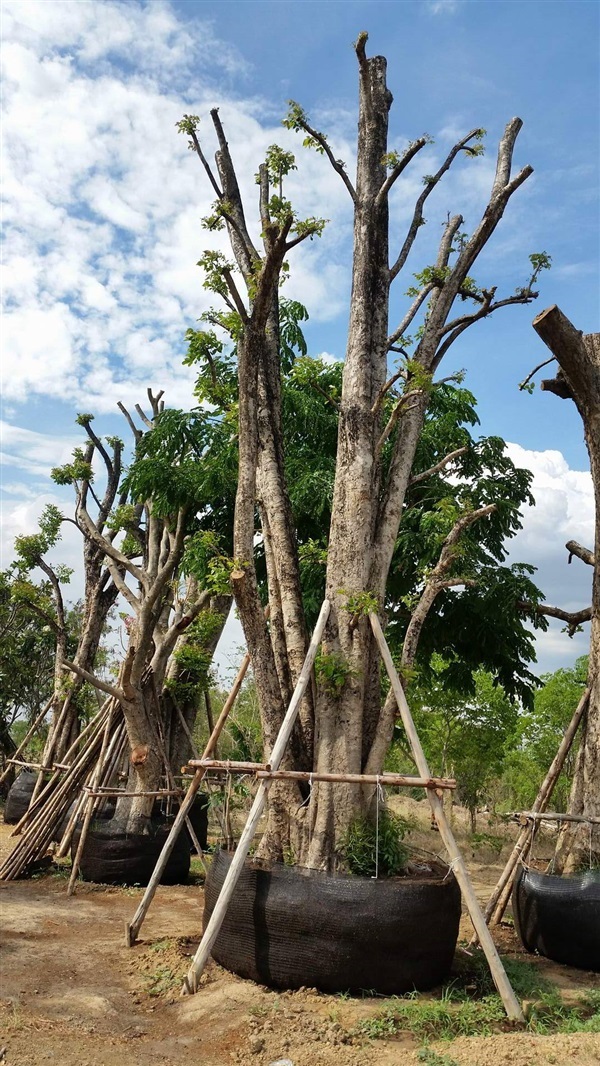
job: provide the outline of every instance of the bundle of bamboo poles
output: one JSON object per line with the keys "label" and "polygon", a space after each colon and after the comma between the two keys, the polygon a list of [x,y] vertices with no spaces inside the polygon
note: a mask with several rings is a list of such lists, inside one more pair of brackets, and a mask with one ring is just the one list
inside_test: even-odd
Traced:
{"label": "bundle of bamboo poles", "polygon": [[[21,835],[15,847],[0,868],[0,880],[15,880],[32,864],[44,856],[58,828],[75,800],[79,800],[71,816],[58,850],[59,855],[66,853],[78,818],[87,799],[83,789],[85,785],[108,783],[122,755],[126,743],[125,724],[122,717],[116,721],[121,709],[112,696],[104,704],[99,712],[86,727],[65,755],[66,771],[55,770],[46,785],[33,800],[29,808],[11,835]],[[95,798],[92,811],[101,800]]]}

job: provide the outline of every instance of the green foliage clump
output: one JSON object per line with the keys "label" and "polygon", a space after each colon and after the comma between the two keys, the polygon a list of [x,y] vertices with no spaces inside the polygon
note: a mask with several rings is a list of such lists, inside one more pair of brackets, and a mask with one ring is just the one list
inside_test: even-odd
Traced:
{"label": "green foliage clump", "polygon": [[217,632],[221,630],[223,622],[222,616],[216,612],[206,610],[201,612],[188,629],[186,633],[186,641],[173,653],[177,668],[173,677],[167,679],[166,686],[181,704],[189,704],[197,701],[200,693],[207,690],[211,679],[210,672],[213,654],[212,642]]}
{"label": "green foliage clump", "polygon": [[315,671],[318,685],[325,692],[334,698],[339,698],[347,682],[354,674],[346,659],[338,652],[325,653],[318,651],[315,661]]}
{"label": "green foliage clump", "polygon": [[357,876],[373,877],[377,874],[386,877],[398,876],[405,873],[409,854],[404,838],[410,826],[406,820],[384,808],[379,811],[378,818],[359,817],[351,823],[341,841],[339,849],[340,855],[349,872]]}

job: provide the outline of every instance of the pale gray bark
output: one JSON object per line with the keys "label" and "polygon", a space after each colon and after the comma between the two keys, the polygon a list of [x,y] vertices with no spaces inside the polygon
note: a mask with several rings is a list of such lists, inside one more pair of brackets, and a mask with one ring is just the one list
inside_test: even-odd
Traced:
{"label": "pale gray bark", "polygon": [[[534,318],[533,327],[558,361],[561,376],[557,388],[546,388],[562,397],[573,399],[581,415],[590,461],[595,501],[595,545],[593,555],[573,542],[568,543],[569,550],[594,566],[592,594],[588,684],[590,688],[590,697],[584,721],[569,805],[569,813],[596,818],[600,816],[600,568],[596,564],[600,551],[600,334],[585,335],[574,326],[555,304]],[[568,873],[589,861],[591,856],[596,862],[600,857],[600,827],[575,823],[562,831],[557,849],[556,868]]]}

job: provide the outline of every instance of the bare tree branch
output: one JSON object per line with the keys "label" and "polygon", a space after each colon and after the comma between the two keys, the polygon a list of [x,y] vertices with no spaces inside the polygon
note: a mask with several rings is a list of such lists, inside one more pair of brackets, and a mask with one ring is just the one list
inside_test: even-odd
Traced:
{"label": "bare tree branch", "polygon": [[377,446],[377,452],[380,453],[383,446],[395,427],[403,409],[406,409],[407,402],[423,396],[424,392],[423,389],[411,390],[400,397],[394,407],[386,425],[379,439]]}
{"label": "bare tree branch", "polygon": [[430,573],[418,603],[413,612],[405,636],[401,662],[403,667],[411,667],[414,662],[419,638],[427,616],[437,596],[442,589],[459,585],[471,585],[475,583],[473,579],[462,577],[448,578],[446,574],[457,557],[458,543],[464,531],[471,525],[494,512],[498,508],[494,503],[469,513],[458,520],[444,541],[437,564]]}
{"label": "bare tree branch", "polygon": [[449,453],[441,460],[436,464],[425,471],[410,478],[408,486],[412,486],[439,472],[455,459],[464,454],[468,451],[468,447],[464,446]]}
{"label": "bare tree branch", "polygon": [[[80,504],[77,509],[77,519],[84,534],[101,548],[106,556],[132,575],[143,587],[146,583],[146,578],[143,571],[138,567],[112,543],[98,531],[86,508]],[[111,569],[111,575],[116,584],[118,584],[115,574]]]}
{"label": "bare tree branch", "polygon": [[147,417],[140,404],[135,403],[135,409],[139,416],[148,429],[153,429],[153,424],[152,420]]}
{"label": "bare tree branch", "polygon": [[248,312],[234,281],[231,271],[224,269],[223,274],[233,301],[234,306],[228,301],[231,310],[237,310],[243,322],[248,323]]}
{"label": "bare tree branch", "polygon": [[434,288],[434,282],[432,281],[425,285],[414,300],[399,326],[388,338],[388,352],[392,347],[404,334],[409,327],[425,299]]}
{"label": "bare tree branch", "polygon": [[206,172],[210,182],[219,200],[223,200],[223,193],[219,187],[213,174],[209,164],[202,151],[199,140],[194,129],[190,129],[189,134],[192,140],[196,152]]}
{"label": "bare tree branch", "polygon": [[393,281],[403,267],[411,250],[420,227],[424,223],[423,209],[425,202],[443,176],[449,169],[457,155],[466,148],[470,141],[479,136],[479,129],[474,129],[464,138],[455,144],[441,166],[428,182],[416,203],[413,215],[405,241],[397,258],[390,271],[390,280]]}
{"label": "bare tree branch", "polygon": [[344,163],[340,160],[336,160],[324,134],[318,131],[311,126],[304,120],[299,120],[298,125],[312,138],[316,141],[328,159],[335,172],[338,173],[346,187],[354,203],[357,203],[357,195],[353,185],[345,169]]}
{"label": "bare tree branch", "polygon": [[424,146],[428,141],[428,137],[421,137],[409,146],[396,166],[393,167],[382,186],[377,198],[377,202],[381,202],[388,194],[397,179],[416,155]]}
{"label": "bare tree branch", "polygon": [[573,556],[576,556],[588,565],[595,567],[595,556],[593,552],[573,540],[569,540],[565,545],[569,553],[568,563],[570,564]]}
{"label": "bare tree branch", "polygon": [[555,361],[555,357],[553,356],[548,359],[544,361],[539,364],[520,382],[518,387],[521,392],[529,383],[534,376],[543,368],[551,363]]}
{"label": "bare tree branch", "polygon": [[117,401],[117,405],[126,419],[136,442],[137,442],[143,437],[143,433],[135,424],[130,414],[121,401]]}
{"label": "bare tree branch", "polygon": [[120,702],[125,702],[125,696],[123,691],[119,688],[102,681],[86,670],[74,663],[70,661],[63,659],[61,665],[66,669],[76,674],[81,677],[96,688],[110,695]]}
{"label": "bare tree branch", "polygon": [[584,623],[591,620],[592,614],[592,607],[583,609],[577,612],[568,612],[556,607],[546,604],[535,604],[525,601],[519,601],[516,606],[522,610],[527,612],[546,616],[556,618],[565,622],[568,628],[569,636],[573,636],[579,626]]}

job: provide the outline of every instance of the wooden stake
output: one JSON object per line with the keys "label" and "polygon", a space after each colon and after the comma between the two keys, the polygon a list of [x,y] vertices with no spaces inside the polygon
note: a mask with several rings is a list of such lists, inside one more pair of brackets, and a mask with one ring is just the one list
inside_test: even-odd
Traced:
{"label": "wooden stake", "polygon": [[67,890],[67,896],[71,896],[74,892],[81,858],[85,845],[89,828],[97,804],[92,790],[98,787],[100,783],[106,757],[108,753],[110,734],[116,709],[119,705],[115,699],[112,704],[109,712],[104,730],[101,749],[92,781],[92,787],[88,794],[88,802],[75,856],[72,863],[72,868]]}
{"label": "wooden stake", "polygon": [[[204,769],[198,769],[194,775],[157,862],[147,887],[131,922],[125,924],[125,942],[127,947],[132,947],[136,940],[146,915],[150,907],[166,865],[206,772]],[[208,758],[213,754],[217,742],[237,697],[250,663],[250,657],[246,652],[230,693],[223,707],[203,753],[203,758]]]}
{"label": "wooden stake", "polygon": [[[433,789],[427,788],[427,796],[445,846],[451,861],[451,866],[462,890],[472,923],[478,935],[489,965],[494,982],[502,1000],[509,1019],[520,1022],[525,1021],[522,1009],[509,981],[487,926],[463,859],[445,814],[442,803]],[[372,612],[369,616],[378,646],[389,677],[418,771],[425,779],[432,776],[398,675],[377,615]]]}
{"label": "wooden stake", "polygon": [[[230,900],[240,875],[266,802],[271,781],[263,780],[259,786],[245,827],[232,860],[214,908],[184,982],[183,995],[197,992],[199,980],[221,927]],[[330,601],[324,600],[300,675],[270,756],[270,765],[274,771],[278,770],[293,730],[304,693],[310,680],[314,661],[330,611]]]}

